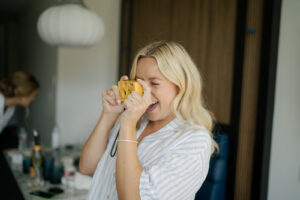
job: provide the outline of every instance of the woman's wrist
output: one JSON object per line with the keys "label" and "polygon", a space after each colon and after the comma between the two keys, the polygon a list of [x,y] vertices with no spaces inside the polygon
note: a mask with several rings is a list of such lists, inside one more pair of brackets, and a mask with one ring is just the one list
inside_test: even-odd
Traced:
{"label": "woman's wrist", "polygon": [[125,111],[121,114],[120,119],[120,123],[125,125],[126,126],[132,126],[136,127],[136,125],[138,121],[140,118],[139,116],[135,116],[136,114],[137,113],[132,114],[134,113],[129,113]]}
{"label": "woman's wrist", "polygon": [[117,120],[119,116],[120,115],[115,115],[109,114],[102,112],[99,120],[101,121],[101,124],[107,127],[109,127],[109,129],[113,127]]}
{"label": "woman's wrist", "polygon": [[120,119],[120,126],[126,128],[130,128],[128,129],[132,128],[135,128],[137,124],[137,121],[132,119],[126,118],[121,116]]}
{"label": "woman's wrist", "polygon": [[119,118],[120,114],[121,113],[107,113],[103,111],[101,114],[101,117],[106,121],[114,121],[114,122]]}
{"label": "woman's wrist", "polygon": [[120,132],[119,139],[126,140],[134,140],[138,139],[136,137],[136,124],[132,123],[122,123],[121,121],[120,126]]}

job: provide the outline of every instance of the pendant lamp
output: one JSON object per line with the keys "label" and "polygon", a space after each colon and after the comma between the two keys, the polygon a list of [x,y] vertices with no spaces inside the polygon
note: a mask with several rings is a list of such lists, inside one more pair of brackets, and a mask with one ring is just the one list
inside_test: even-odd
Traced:
{"label": "pendant lamp", "polygon": [[92,45],[96,43],[103,38],[104,34],[104,24],[100,17],[94,12],[88,9],[81,0],[64,0],[63,2],[57,5],[48,8],[40,15],[37,23],[37,27],[38,33],[42,40],[47,43],[53,46],[78,47],[87,47]]}

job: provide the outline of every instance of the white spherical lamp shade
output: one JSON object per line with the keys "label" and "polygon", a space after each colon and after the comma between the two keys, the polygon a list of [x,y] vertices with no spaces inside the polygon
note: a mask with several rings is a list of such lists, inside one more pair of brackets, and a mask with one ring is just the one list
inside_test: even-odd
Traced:
{"label": "white spherical lamp shade", "polygon": [[65,4],[61,5],[55,6],[49,8],[43,12],[40,16],[38,20],[37,26],[38,32],[42,40],[51,45],[58,46],[65,46],[84,47],[92,45],[96,43],[103,38],[104,34],[104,26],[103,22],[99,16],[95,12],[91,11],[84,7],[79,4]]}

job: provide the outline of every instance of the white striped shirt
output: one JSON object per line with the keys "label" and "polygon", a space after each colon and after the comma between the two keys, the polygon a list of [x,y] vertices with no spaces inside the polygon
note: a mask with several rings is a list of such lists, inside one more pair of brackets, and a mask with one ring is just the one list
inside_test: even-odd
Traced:
{"label": "white striped shirt", "polygon": [[[139,189],[141,200],[194,200],[196,194],[205,179],[208,172],[211,148],[211,140],[208,132],[203,126],[190,127],[188,122],[185,122],[185,131],[182,131],[182,126],[176,118],[154,133],[145,137],[138,146],[138,157],[143,170],[140,178]],[[88,200],[106,200],[104,199],[114,200],[118,200],[115,177],[116,161],[116,157],[110,157],[111,149],[120,126],[117,122],[110,135],[106,150],[98,164],[97,168],[94,174],[91,187],[87,197]],[[137,139],[146,126],[148,122],[147,120],[141,124],[141,128],[137,132]]]}

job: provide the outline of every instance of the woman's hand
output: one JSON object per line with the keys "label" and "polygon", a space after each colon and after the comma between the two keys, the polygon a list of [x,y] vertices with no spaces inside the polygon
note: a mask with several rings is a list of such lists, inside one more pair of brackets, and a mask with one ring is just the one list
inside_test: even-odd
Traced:
{"label": "woman's hand", "polygon": [[[121,101],[119,93],[118,86],[117,85],[113,85],[112,88],[109,89],[103,92],[102,96],[103,106],[103,113],[106,115],[119,116],[124,110],[124,108],[122,104],[121,106]],[[122,76],[120,80],[122,81],[124,80],[128,80],[128,77],[126,76]]]}
{"label": "woman's hand", "polygon": [[142,98],[137,92],[133,91],[127,98],[124,102],[123,105],[125,109],[120,118],[121,124],[128,123],[135,126],[138,121],[140,118],[145,112],[152,102],[151,97],[151,89],[143,80],[139,79],[137,81],[141,84],[144,90],[144,93]]}

